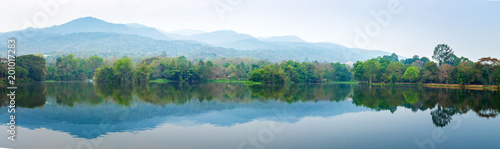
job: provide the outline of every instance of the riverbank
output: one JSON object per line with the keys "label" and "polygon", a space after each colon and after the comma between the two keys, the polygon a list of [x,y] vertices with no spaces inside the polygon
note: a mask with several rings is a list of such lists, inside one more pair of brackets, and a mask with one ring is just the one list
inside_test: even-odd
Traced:
{"label": "riverbank", "polygon": [[469,85],[451,84],[442,84],[432,83],[429,83],[425,84],[421,84],[426,87],[439,88],[449,88],[464,89],[462,88],[469,89],[479,89],[496,90],[500,90],[500,86],[481,85]]}
{"label": "riverbank", "polygon": [[380,83],[372,83],[369,85],[380,86],[389,86],[393,85],[402,86],[420,86],[432,88],[442,88],[461,89],[465,89],[484,90],[500,90],[500,86],[479,85],[469,85],[453,84],[449,84],[431,83],[398,83],[394,84]]}
{"label": "riverbank", "polygon": [[224,79],[220,79],[218,80],[207,80],[207,82],[216,83],[242,83],[251,85],[256,84],[263,84],[260,82],[256,82],[245,80],[230,80]]}

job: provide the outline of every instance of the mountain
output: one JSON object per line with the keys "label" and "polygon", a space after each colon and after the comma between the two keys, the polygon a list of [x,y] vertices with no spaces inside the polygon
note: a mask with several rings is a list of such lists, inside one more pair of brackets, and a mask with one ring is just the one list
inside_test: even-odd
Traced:
{"label": "mountain", "polygon": [[157,30],[157,29],[138,24],[116,24],[107,22],[96,18],[90,17],[86,17],[82,18],[76,19],[64,24],[49,27],[40,29],[30,28],[23,30],[4,33],[0,35],[0,39],[5,39],[9,38],[14,37],[19,40],[21,40],[44,36],[62,35],[74,33],[89,32],[102,32],[124,34],[143,36],[146,37],[159,40],[168,40],[169,38],[164,34]]}
{"label": "mountain", "polygon": [[295,36],[275,36],[273,37],[263,38],[259,38],[259,40],[270,42],[307,42],[305,41],[299,37]]}
{"label": "mountain", "polygon": [[80,18],[61,25],[51,27],[40,30],[42,31],[50,33],[62,34],[66,34],[82,32],[108,32],[126,34],[137,35],[151,38],[161,40],[165,40],[169,39],[167,36],[156,29],[137,24],[117,24],[111,23],[91,17],[83,17],[85,18]]}
{"label": "mountain", "polygon": [[[0,33],[0,40],[5,41],[12,37],[18,39],[18,55],[42,53],[50,56],[46,59],[52,60],[59,56],[72,53],[76,56],[85,57],[93,55],[110,58],[128,56],[134,58],[141,58],[153,56],[161,54],[166,54],[173,57],[183,55],[192,59],[209,59],[219,57],[251,57],[278,62],[284,60],[332,62],[353,62],[391,54],[383,51],[368,50],[349,48],[332,43],[313,43],[307,42],[295,36],[282,36],[263,38],[257,38],[247,34],[239,33],[229,30],[210,32],[206,32],[194,30],[184,30],[169,32],[164,32],[157,29],[138,24],[119,24],[111,23],[91,17],[87,17],[74,20],[67,23],[46,28],[38,29],[31,28],[23,30],[4,33]],[[0,42],[1,48],[6,46],[4,42]],[[0,57],[6,57],[6,53],[0,53]]]}
{"label": "mountain", "polygon": [[182,30],[178,30],[166,32],[163,33],[168,34],[175,34],[183,36],[190,36],[192,35],[205,33],[206,32],[199,30],[186,29]]}
{"label": "mountain", "polygon": [[235,41],[251,39],[257,39],[247,34],[243,34],[235,32],[236,31],[226,30],[221,30],[223,31],[218,31],[206,33],[197,34],[189,36],[186,39],[204,42],[210,44],[214,44],[216,45],[220,43],[235,42]]}

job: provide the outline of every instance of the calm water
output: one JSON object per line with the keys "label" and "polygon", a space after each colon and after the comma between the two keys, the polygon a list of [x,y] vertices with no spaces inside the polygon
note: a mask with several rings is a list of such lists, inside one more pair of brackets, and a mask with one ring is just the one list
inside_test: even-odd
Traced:
{"label": "calm water", "polygon": [[[177,84],[154,84],[135,86],[118,85],[114,84],[96,85],[89,83],[44,83],[20,86],[17,95],[17,142],[11,142],[5,137],[0,140],[0,147],[9,147],[17,149],[32,148],[66,149],[87,148],[97,149],[152,148],[212,148],[216,149],[253,148],[299,148],[310,149],[333,148],[495,148],[500,148],[500,119],[496,117],[500,110],[500,92],[450,89],[436,89],[416,87],[376,87],[340,84],[271,86],[235,84],[201,84],[197,85]],[[1,130],[7,130],[8,117],[6,97],[2,96],[2,106],[0,112]],[[2,95],[7,94],[2,89]]]}

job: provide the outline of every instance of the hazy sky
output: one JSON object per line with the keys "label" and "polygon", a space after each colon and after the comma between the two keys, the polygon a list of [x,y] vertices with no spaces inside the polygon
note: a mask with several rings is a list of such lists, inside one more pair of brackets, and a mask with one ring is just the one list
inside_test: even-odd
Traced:
{"label": "hazy sky", "polygon": [[[361,0],[212,0],[58,0],[11,0],[0,5],[0,32],[4,32],[21,29],[31,26],[38,28],[61,24],[80,17],[91,16],[115,23],[137,23],[167,31],[186,29],[194,29],[207,31],[224,30],[231,30],[259,37],[266,36],[295,35],[312,42],[333,42],[349,47],[354,47],[392,52],[408,57],[416,54],[430,57],[436,44],[447,43],[455,50],[456,55],[468,57],[475,61],[479,58],[487,56],[500,57],[500,0]],[[57,3],[57,7],[51,4],[47,12],[40,3]],[[374,13],[383,14],[382,21],[373,16]],[[367,40],[356,40],[364,36]],[[33,22],[35,16],[39,20]],[[369,31],[364,31],[367,26]],[[358,33],[358,29],[363,33]]]}

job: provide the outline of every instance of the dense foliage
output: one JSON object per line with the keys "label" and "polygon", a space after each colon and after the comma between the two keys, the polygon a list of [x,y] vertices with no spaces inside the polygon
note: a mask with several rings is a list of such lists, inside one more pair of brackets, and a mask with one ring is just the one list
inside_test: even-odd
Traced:
{"label": "dense foliage", "polygon": [[359,61],[354,64],[354,68],[352,70],[354,74],[354,79],[366,83],[385,83],[406,82],[415,83],[419,82],[424,83],[441,83],[452,84],[475,85],[500,85],[500,62],[498,59],[489,57],[479,59],[478,61],[474,63],[467,58],[454,56],[452,49],[448,45],[440,44],[435,49],[433,58],[439,63],[437,63],[430,61],[425,57],[419,58],[419,55],[409,59],[403,60],[399,62],[394,60],[394,55],[375,58],[365,61]]}
{"label": "dense foliage", "polygon": [[[40,55],[24,55],[16,58],[16,61],[12,63],[18,66],[15,66],[15,81],[19,82],[20,81],[40,81],[44,79],[45,77],[45,59]],[[0,67],[0,73],[1,71],[0,80],[2,81],[6,81],[8,76],[9,76],[8,71],[9,71],[8,66],[8,60],[3,58]]]}
{"label": "dense foliage", "polygon": [[93,76],[97,68],[105,64],[102,58],[96,56],[92,56],[86,59],[84,58],[75,58],[73,54],[68,55],[63,57],[59,57],[53,62],[47,64],[47,73],[46,80],[69,81],[79,80],[92,79]]}
{"label": "dense foliage", "polygon": [[265,84],[281,84],[290,81],[300,83],[314,83],[328,81],[349,81],[353,78],[351,73],[345,64],[335,63],[324,63],[314,62],[310,63],[306,62],[284,61],[280,63],[272,63],[268,61],[259,60],[247,58],[228,58],[215,59],[207,61],[200,60],[194,63],[183,56],[174,58],[168,57],[158,56],[145,59],[140,61],[138,65],[134,67],[130,58],[119,59],[114,63],[112,67],[105,65],[97,69],[95,76],[96,82],[127,82],[126,80],[132,80],[128,82],[141,82],[151,79],[165,79],[178,82],[199,82],[209,80],[248,80],[257,82],[261,82]]}

